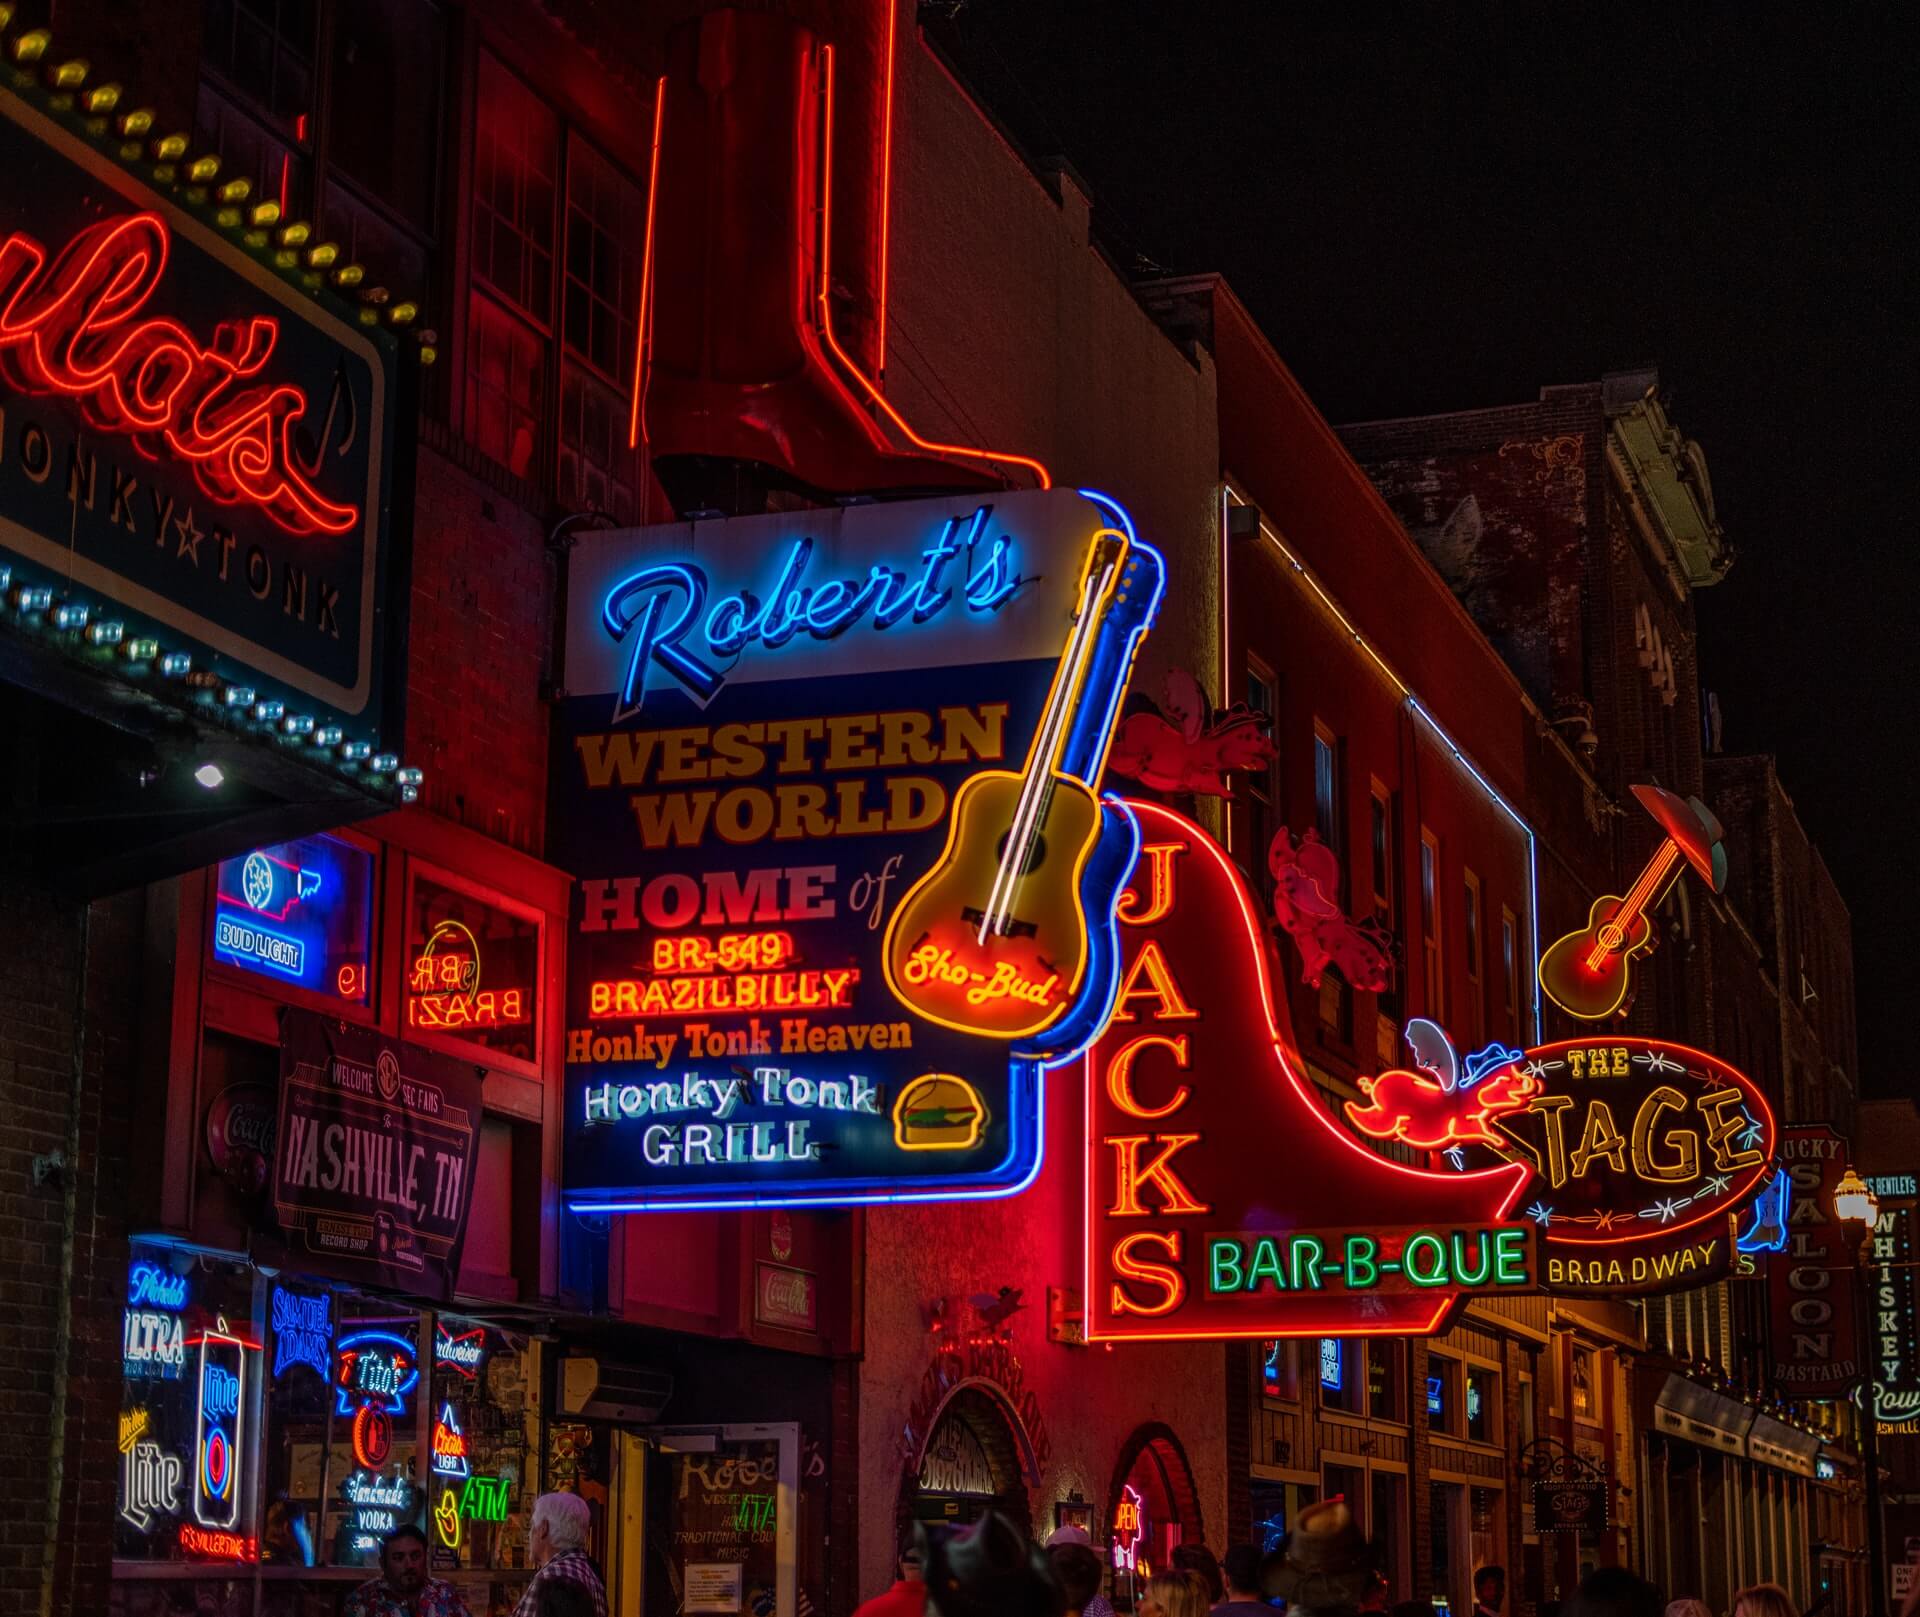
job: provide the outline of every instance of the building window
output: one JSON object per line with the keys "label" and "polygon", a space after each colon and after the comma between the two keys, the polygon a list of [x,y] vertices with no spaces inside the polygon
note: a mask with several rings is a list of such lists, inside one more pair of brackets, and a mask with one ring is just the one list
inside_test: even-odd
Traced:
{"label": "building window", "polygon": [[[645,212],[644,190],[576,134],[569,134],[554,111],[493,57],[482,54],[476,133],[466,432],[474,444],[513,475],[552,488],[562,505],[605,511],[621,522],[636,520],[641,462],[628,441]],[[546,447],[550,411],[557,414],[551,448]]]}
{"label": "building window", "polygon": [[1521,1010],[1517,920],[1512,910],[1502,907],[1501,956],[1503,1001],[1507,1019],[1506,1035],[1517,1040],[1521,1035]]}
{"label": "building window", "polygon": [[438,225],[439,158],[446,56],[445,15],[430,0],[206,0],[195,148],[220,156],[222,179],[249,179],[257,197],[277,201],[285,219],[313,221],[318,238],[339,248],[339,262],[362,265],[369,285],[384,284],[415,296],[430,285],[430,255]]}
{"label": "building window", "polygon": [[360,845],[324,834],[257,848],[224,861],[215,869],[207,939],[210,956],[221,967],[245,974],[253,986],[318,997],[330,1009],[342,1005],[370,1008],[377,855]]}
{"label": "building window", "polygon": [[1268,1398],[1295,1401],[1300,1397],[1299,1383],[1300,1345],[1297,1339],[1277,1339],[1262,1342],[1261,1393]]}
{"label": "building window", "polygon": [[1367,1339],[1366,1356],[1368,1375],[1368,1412],[1375,1418],[1393,1421],[1405,1421],[1404,1394],[1404,1344],[1393,1338],[1376,1337]]}
{"label": "building window", "polygon": [[1466,1036],[1476,1048],[1484,1042],[1485,1030],[1483,951],[1481,915],[1482,911],[1482,892],[1480,880],[1472,870],[1464,872],[1463,895],[1464,944],[1468,1002],[1464,1030]]}
{"label": "building window", "polygon": [[1365,1413],[1364,1355],[1355,1350],[1360,1344],[1342,1339],[1320,1339],[1320,1383],[1322,1407],[1357,1414]]}
{"label": "building window", "polygon": [[410,890],[405,1019],[408,1037],[428,1044],[455,1040],[532,1066],[536,1064],[542,929],[539,917],[486,902],[443,882],[415,872]]}
{"label": "building window", "polygon": [[1574,1344],[1571,1350],[1571,1398],[1572,1414],[1576,1420],[1589,1423],[1599,1423],[1599,1410],[1597,1376],[1597,1356],[1592,1349]]}
{"label": "building window", "polygon": [[1458,1361],[1430,1354],[1428,1364],[1425,1394],[1426,1415],[1430,1431],[1452,1435],[1459,1435],[1461,1416],[1461,1367]]}
{"label": "building window", "polygon": [[1437,1021],[1445,1021],[1444,962],[1441,928],[1439,877],[1440,849],[1438,837],[1424,826],[1421,831],[1420,867],[1422,944],[1424,975],[1424,994],[1423,1013]]}
{"label": "building window", "polygon": [[1468,1367],[1465,1378],[1465,1420],[1467,1437],[1477,1442],[1498,1443],[1500,1430],[1500,1404],[1499,1374],[1494,1370],[1478,1367]]}
{"label": "building window", "polygon": [[[1373,918],[1392,939],[1399,938],[1398,890],[1398,798],[1379,782],[1373,781],[1370,796],[1370,845]],[[1390,964],[1389,986],[1377,995],[1377,1014],[1397,1026],[1402,1015],[1397,962]]]}

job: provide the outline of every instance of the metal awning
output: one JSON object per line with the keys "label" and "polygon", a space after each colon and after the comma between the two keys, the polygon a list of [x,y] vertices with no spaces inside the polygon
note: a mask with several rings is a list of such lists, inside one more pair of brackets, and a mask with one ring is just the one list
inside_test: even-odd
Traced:
{"label": "metal awning", "polygon": [[1757,1411],[1745,1403],[1709,1389],[1678,1374],[1670,1373],[1655,1400],[1654,1428],[1703,1448],[1744,1458],[1798,1475],[1814,1477],[1821,1440]]}

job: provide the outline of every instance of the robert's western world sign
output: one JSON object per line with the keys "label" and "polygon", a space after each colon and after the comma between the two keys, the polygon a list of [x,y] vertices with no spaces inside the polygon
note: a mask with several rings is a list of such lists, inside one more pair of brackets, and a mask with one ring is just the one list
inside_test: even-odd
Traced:
{"label": "robert's western world sign", "polygon": [[1108,740],[1135,651],[1162,593],[1161,560],[1105,496],[1061,490],[976,500],[922,501],[594,534],[573,551],[553,810],[562,859],[576,877],[567,1003],[567,1200],[579,1210],[988,1196],[1022,1188],[1038,1169],[1040,1068],[1080,1049],[1106,1019],[1118,975],[1113,904],[1138,855],[1136,817],[1099,789]]}
{"label": "robert's western world sign", "polygon": [[[244,251],[207,220],[142,185],[85,139],[9,91],[0,90],[0,563],[14,586],[87,607],[91,620],[123,625],[122,654],[147,640],[318,721],[390,747],[398,738],[380,734],[394,350],[391,336],[344,321]],[[35,594],[25,612],[54,604]]]}

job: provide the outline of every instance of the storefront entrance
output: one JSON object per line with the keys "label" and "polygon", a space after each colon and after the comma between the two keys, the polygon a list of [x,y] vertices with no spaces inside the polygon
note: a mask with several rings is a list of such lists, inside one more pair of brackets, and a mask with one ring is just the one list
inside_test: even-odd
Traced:
{"label": "storefront entrance", "polygon": [[1035,1468],[1023,1433],[1003,1403],[982,1385],[963,1385],[952,1394],[935,1422],[918,1467],[903,1483],[899,1515],[900,1543],[908,1541],[915,1520],[963,1525],[979,1520],[989,1509],[997,1509],[1022,1525],[1029,1520],[1028,1484]]}
{"label": "storefront entrance", "polygon": [[610,1610],[617,1617],[676,1617],[680,1615],[794,1617],[797,1610],[797,1529],[800,1429],[796,1423],[643,1428],[618,1434],[617,1454]]}
{"label": "storefront entrance", "polygon": [[1183,1447],[1170,1429],[1157,1424],[1138,1428],[1123,1448],[1107,1516],[1108,1552],[1112,1571],[1111,1600],[1117,1611],[1133,1611],[1151,1573],[1170,1567],[1173,1550],[1182,1543],[1205,1541],[1196,1486]]}

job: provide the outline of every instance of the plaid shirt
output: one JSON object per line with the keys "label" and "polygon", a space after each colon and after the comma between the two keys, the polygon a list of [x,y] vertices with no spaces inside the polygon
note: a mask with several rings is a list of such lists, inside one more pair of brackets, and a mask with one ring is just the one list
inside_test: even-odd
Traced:
{"label": "plaid shirt", "polygon": [[512,1617],[539,1617],[539,1592],[543,1586],[558,1582],[570,1582],[584,1585],[591,1595],[595,1617],[608,1617],[606,1594],[600,1576],[585,1551],[576,1548],[558,1554],[541,1567],[526,1587]]}
{"label": "plaid shirt", "polygon": [[410,1606],[404,1599],[389,1589],[383,1576],[366,1581],[355,1589],[346,1602],[343,1617],[472,1617],[453,1584],[440,1580],[428,1579],[422,1587],[416,1604]]}

